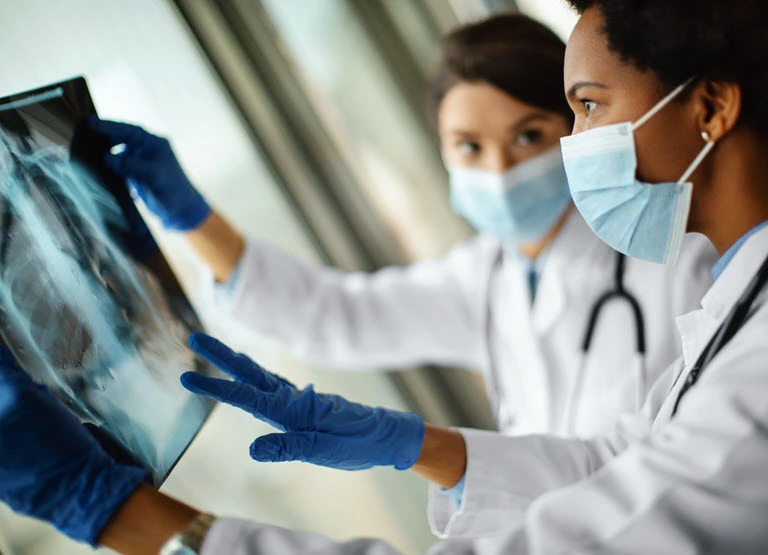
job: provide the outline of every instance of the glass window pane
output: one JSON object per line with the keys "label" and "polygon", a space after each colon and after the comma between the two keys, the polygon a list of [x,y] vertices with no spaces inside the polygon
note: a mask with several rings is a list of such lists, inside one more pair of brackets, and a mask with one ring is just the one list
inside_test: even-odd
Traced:
{"label": "glass window pane", "polygon": [[517,0],[520,11],[537,19],[543,23],[549,26],[563,39],[567,40],[578,18],[577,14],[569,8],[567,4],[560,0]]}
{"label": "glass window pane", "polygon": [[[263,4],[269,13],[297,67],[318,113],[345,156],[345,162],[355,170],[361,186],[380,217],[393,232],[404,250],[413,258],[440,253],[466,234],[466,229],[451,211],[448,199],[446,174],[435,151],[434,138],[418,125],[379,52],[348,3],[341,0],[264,0]],[[241,9],[247,10],[249,2],[240,0]],[[424,91],[424,105],[427,110],[427,91]]]}

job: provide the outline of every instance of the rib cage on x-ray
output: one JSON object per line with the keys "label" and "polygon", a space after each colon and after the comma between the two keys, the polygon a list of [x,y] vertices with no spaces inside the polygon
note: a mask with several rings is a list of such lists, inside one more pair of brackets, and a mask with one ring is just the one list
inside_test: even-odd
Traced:
{"label": "rib cage on x-ray", "polygon": [[88,171],[69,160],[69,150],[34,134],[21,138],[0,129],[0,331],[22,366],[38,381],[45,384],[81,418],[107,431],[154,473],[156,483],[162,479],[194,435],[210,408],[207,403],[186,393],[177,380],[182,371],[196,369],[197,361],[185,345],[190,329],[178,315],[157,279],[151,272],[126,254],[113,240],[114,233],[127,225],[119,205]]}

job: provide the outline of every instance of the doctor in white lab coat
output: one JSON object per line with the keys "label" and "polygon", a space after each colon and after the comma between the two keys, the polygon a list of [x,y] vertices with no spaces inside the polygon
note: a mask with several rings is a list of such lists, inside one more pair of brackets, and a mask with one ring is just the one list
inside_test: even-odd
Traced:
{"label": "doctor in white lab coat", "polygon": [[[444,259],[420,261],[408,267],[390,267],[371,274],[348,273],[303,262],[257,239],[245,240],[208,207],[184,176],[166,142],[130,125],[96,121],[93,129],[126,146],[124,153],[107,159],[115,170],[135,183],[139,194],[169,228],[183,230],[219,279],[216,301],[251,329],[279,341],[300,357],[335,368],[359,371],[413,367],[422,364],[458,365],[482,372],[499,429],[506,433],[545,433],[588,435],[609,431],[622,413],[637,410],[658,373],[681,353],[674,335],[674,318],[695,308],[710,284],[715,252],[703,237],[690,237],[677,266],[669,267],[637,260],[626,260],[623,285],[639,304],[643,320],[637,321],[628,300],[613,300],[601,311],[589,352],[584,356],[581,349],[590,316],[601,296],[616,288],[617,253],[596,238],[572,204],[559,149],[559,139],[569,133],[573,116],[562,96],[562,66],[565,44],[550,30],[523,15],[503,15],[459,29],[446,38],[431,88],[444,157],[450,174],[453,206],[481,232],[477,238],[455,248]],[[646,356],[637,354],[640,328],[645,337]]]}
{"label": "doctor in white lab coat", "polygon": [[[637,256],[669,262],[677,258],[684,229],[705,232],[721,256],[714,270],[716,280],[699,309],[677,319],[683,355],[654,384],[641,413],[627,416],[610,436],[582,440],[548,435],[508,436],[483,432],[462,432],[462,448],[455,450],[455,436],[427,429],[417,464],[465,457],[466,481],[463,504],[452,517],[456,538],[442,541],[429,552],[433,555],[474,555],[478,551],[470,536],[496,528],[499,554],[632,553],[764,553],[768,544],[768,340],[768,167],[764,153],[768,130],[768,76],[767,5],[749,0],[697,0],[693,11],[688,0],[645,0],[642,5],[612,0],[569,0],[583,15],[570,40],[565,67],[565,86],[576,117],[573,136],[563,141],[563,153],[576,205],[598,237]],[[395,555],[395,549],[373,538],[338,542],[315,535],[254,523],[206,516],[143,485],[126,470],[104,458],[94,444],[73,454],[66,443],[46,441],[46,434],[82,438],[77,421],[4,358],[0,367],[0,447],[13,444],[15,449],[0,449],[0,498],[17,510],[46,519],[75,536],[131,554],[156,553],[163,544],[170,553]],[[219,391],[219,398],[250,409],[258,417],[276,416],[297,398],[291,385],[232,352],[223,367],[236,381],[211,380],[193,373],[199,391]],[[306,423],[351,456],[372,448],[344,426],[328,427],[332,415],[317,412]],[[108,476],[111,484],[133,483],[110,503],[93,503],[109,490],[102,479]],[[335,398],[344,420],[374,410]],[[273,423],[281,427],[295,415],[289,411]],[[88,463],[89,480],[75,463]],[[322,398],[309,389],[298,397]],[[442,449],[438,437],[451,438]],[[70,511],[50,511],[59,504]],[[26,441],[5,444],[18,436]]]}

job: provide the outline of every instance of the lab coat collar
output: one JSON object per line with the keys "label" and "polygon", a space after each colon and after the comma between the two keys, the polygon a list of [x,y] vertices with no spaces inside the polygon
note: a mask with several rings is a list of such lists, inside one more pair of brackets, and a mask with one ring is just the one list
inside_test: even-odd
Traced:
{"label": "lab coat collar", "polygon": [[543,333],[556,323],[567,307],[567,277],[569,272],[579,260],[594,260],[593,250],[604,245],[594,234],[578,211],[572,208],[572,212],[549,248],[548,258],[540,280],[537,299],[533,307],[533,315],[532,322],[534,327],[538,332]]}
{"label": "lab coat collar", "polygon": [[[568,254],[576,254],[583,253],[586,238],[597,239],[587,225],[580,213],[571,205],[569,208],[571,212],[563,226],[553,241],[540,256],[547,256],[552,252],[562,252]],[[504,249],[508,255],[520,260],[529,260],[521,253],[517,249],[515,245],[504,244]]]}
{"label": "lab coat collar", "polygon": [[702,300],[702,306],[705,312],[718,321],[722,320],[738,299],[751,281],[768,254],[768,227],[753,234],[739,250]]}

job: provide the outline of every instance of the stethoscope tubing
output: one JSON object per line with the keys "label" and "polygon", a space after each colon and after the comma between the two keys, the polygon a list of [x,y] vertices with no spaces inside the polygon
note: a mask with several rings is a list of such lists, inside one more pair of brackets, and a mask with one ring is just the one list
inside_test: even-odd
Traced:
{"label": "stethoscope tubing", "polygon": [[646,344],[645,321],[641,305],[635,296],[627,290],[624,284],[624,277],[626,269],[626,256],[617,252],[617,257],[614,278],[614,287],[599,297],[590,312],[587,325],[582,343],[582,355],[574,382],[569,394],[565,412],[565,427],[571,435],[575,432],[579,401],[583,391],[587,358],[592,346],[600,316],[605,306],[614,301],[623,301],[629,304],[632,311],[635,328],[635,349],[638,359],[635,378],[635,411],[639,410],[644,402],[646,386]]}
{"label": "stethoscope tubing", "polygon": [[695,364],[687,375],[685,381],[678,394],[671,415],[675,415],[684,396],[698,381],[703,371],[715,357],[739,331],[747,321],[750,316],[750,311],[755,300],[768,282],[768,258],[767,256],[755,275],[722,324],[715,333]]}
{"label": "stethoscope tubing", "polygon": [[[624,284],[624,276],[626,268],[626,256],[617,252],[617,256],[614,277],[614,287],[610,290],[605,292],[594,304],[587,319],[587,326],[582,343],[582,356],[565,410],[566,428],[573,432],[577,415],[578,400],[581,395],[585,372],[586,363],[596,331],[601,311],[608,302],[615,300],[623,300],[629,303],[631,307],[635,326],[636,352],[639,360],[637,365],[635,402],[637,411],[642,406],[645,397],[646,379],[646,344],[645,321],[641,305],[635,296],[627,290]],[[489,371],[491,385],[490,398],[492,412],[497,422],[500,422],[500,397],[499,380],[492,366]],[[486,318],[486,337],[491,333],[491,313],[490,306]],[[493,364],[493,353],[490,351],[490,363]],[[501,264],[502,257],[500,254],[496,264]]]}

